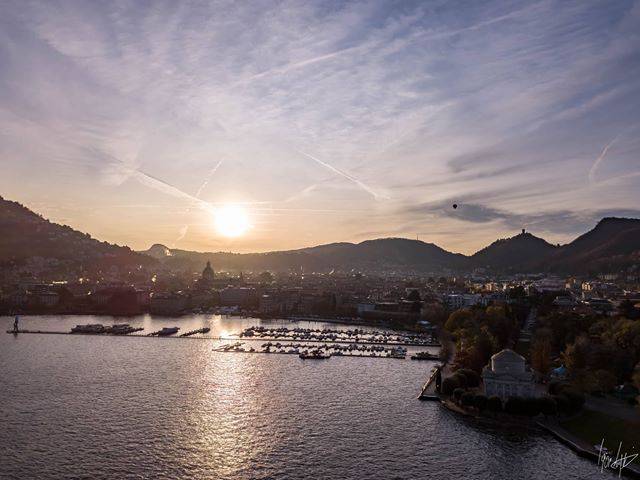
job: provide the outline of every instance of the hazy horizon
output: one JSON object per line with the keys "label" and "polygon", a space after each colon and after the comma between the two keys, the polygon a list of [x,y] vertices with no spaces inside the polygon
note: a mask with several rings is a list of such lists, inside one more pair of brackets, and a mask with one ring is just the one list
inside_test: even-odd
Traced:
{"label": "hazy horizon", "polygon": [[[55,222],[66,224],[99,239],[144,250],[156,243],[186,250],[260,252],[385,237],[418,238],[450,251],[470,254],[498,239],[515,235],[523,228],[552,243],[564,243],[589,230],[604,216],[640,217],[640,2],[498,2],[481,3],[351,3],[285,2],[266,10],[262,4],[107,4],[88,2],[4,2],[0,9],[0,196],[19,202]],[[221,220],[219,210],[234,205]]]}

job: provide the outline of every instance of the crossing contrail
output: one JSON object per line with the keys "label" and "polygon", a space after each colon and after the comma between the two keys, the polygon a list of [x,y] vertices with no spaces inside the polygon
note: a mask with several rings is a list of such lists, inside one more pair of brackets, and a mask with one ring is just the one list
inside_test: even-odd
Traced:
{"label": "crossing contrail", "polygon": [[210,171],[209,173],[199,188],[196,192],[195,197],[199,198],[201,193],[206,186],[207,186],[211,179],[223,162],[225,160],[220,160]]}
{"label": "crossing contrail", "polygon": [[[223,162],[221,159],[210,171],[201,185],[196,192],[195,197],[199,199],[200,195],[211,179]],[[184,224],[180,229],[178,238],[174,242],[174,246],[183,239],[184,239],[188,232],[189,228],[189,224]],[[190,209],[188,207],[185,213],[189,213]]]}
{"label": "crossing contrail", "polygon": [[389,199],[387,195],[380,194],[367,185],[363,182],[355,177],[309,154],[299,150],[296,151],[302,155],[303,155],[342,177],[350,181],[371,195],[377,200],[382,199]]}

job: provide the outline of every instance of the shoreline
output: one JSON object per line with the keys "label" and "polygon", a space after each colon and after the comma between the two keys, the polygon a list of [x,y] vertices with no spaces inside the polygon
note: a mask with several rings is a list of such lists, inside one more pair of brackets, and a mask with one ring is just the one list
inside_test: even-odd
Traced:
{"label": "shoreline", "polygon": [[[538,427],[543,431],[550,435],[563,445],[570,449],[579,456],[590,460],[594,462],[598,468],[601,468],[601,457],[597,450],[585,440],[574,435],[561,426],[556,419],[541,418],[537,419],[533,418],[519,422],[515,422],[511,425],[503,419],[492,418],[484,415],[475,414],[457,405],[447,398],[442,398],[439,394],[435,394],[440,398],[440,404],[449,411],[464,418],[476,420],[481,422],[503,426],[521,428],[525,425],[532,428]],[[618,469],[606,468],[614,472],[620,472],[624,475],[630,478],[640,478],[640,466],[636,462],[625,466],[622,470]]]}

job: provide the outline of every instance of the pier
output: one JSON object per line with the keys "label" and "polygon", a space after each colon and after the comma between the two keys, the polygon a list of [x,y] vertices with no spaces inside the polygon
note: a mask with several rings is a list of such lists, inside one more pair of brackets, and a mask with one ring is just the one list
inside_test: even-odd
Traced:
{"label": "pier", "polygon": [[385,348],[384,346],[380,346],[352,345],[346,346],[327,343],[319,345],[311,342],[307,343],[278,343],[274,344],[270,342],[264,344],[258,349],[252,347],[248,348],[243,347],[244,342],[237,342],[231,344],[223,345],[214,349],[215,352],[230,353],[249,353],[298,355],[307,358],[328,358],[332,357],[363,358],[375,358],[406,359],[406,349],[402,347]]}
{"label": "pier", "polygon": [[439,401],[441,400],[439,395],[436,390],[437,378],[442,375],[443,365],[438,365],[433,368],[430,376],[423,386],[419,395],[418,399],[422,400]]}
{"label": "pier", "polygon": [[81,332],[38,330],[21,329],[16,332],[13,330],[7,330],[6,333],[15,335],[22,334],[39,334],[62,335],[87,336],[107,336],[151,338],[197,339],[220,340],[242,340],[243,342],[288,341],[301,341],[306,343],[323,344],[327,343],[347,345],[375,345],[423,347],[425,346],[438,347],[441,345],[437,342],[429,343],[422,341],[399,341],[389,340],[387,341],[368,338],[335,339],[329,338],[318,339],[271,337],[244,337],[235,335],[227,336],[213,336],[198,332],[204,329],[198,329],[197,331],[187,332],[190,335],[157,335],[157,331],[150,334],[138,333],[123,334],[119,333],[95,332]]}

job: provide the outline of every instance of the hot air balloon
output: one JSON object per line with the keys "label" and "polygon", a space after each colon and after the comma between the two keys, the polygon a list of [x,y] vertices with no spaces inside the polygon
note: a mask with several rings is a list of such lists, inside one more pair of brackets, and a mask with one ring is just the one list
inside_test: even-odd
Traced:
{"label": "hot air balloon", "polygon": [[457,209],[458,207],[459,206],[455,203],[452,205],[453,209]]}

